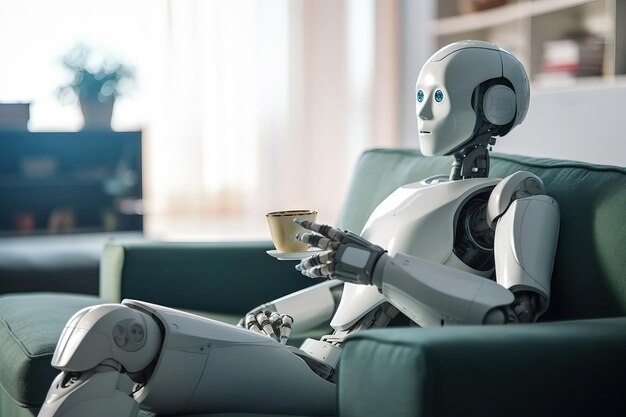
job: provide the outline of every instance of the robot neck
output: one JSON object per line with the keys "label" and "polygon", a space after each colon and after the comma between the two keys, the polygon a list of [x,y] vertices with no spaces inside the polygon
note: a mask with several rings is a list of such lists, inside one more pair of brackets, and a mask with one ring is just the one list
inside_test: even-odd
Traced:
{"label": "robot neck", "polygon": [[450,180],[457,180],[469,178],[484,178],[489,176],[489,151],[487,147],[495,142],[495,139],[489,135],[478,136],[475,140],[470,141],[470,144],[462,148],[454,154],[455,159],[452,165]]}

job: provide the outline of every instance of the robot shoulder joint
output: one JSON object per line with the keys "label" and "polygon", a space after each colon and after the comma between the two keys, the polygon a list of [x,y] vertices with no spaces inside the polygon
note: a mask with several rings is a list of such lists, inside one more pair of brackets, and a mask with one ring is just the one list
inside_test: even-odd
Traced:
{"label": "robot shoulder joint", "polygon": [[499,217],[503,215],[514,200],[534,195],[546,194],[543,182],[536,175],[526,171],[519,171],[508,176],[498,183],[491,193],[488,203],[487,210],[487,221],[492,228],[494,228]]}

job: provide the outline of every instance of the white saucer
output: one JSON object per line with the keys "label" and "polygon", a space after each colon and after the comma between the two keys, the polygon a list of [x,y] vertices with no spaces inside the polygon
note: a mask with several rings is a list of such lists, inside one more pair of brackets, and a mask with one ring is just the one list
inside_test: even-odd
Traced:
{"label": "white saucer", "polygon": [[269,255],[280,260],[301,260],[319,253],[324,251],[320,249],[314,248],[307,251],[301,252],[289,252],[285,253],[283,252],[279,252],[276,250],[269,250],[265,252]]}

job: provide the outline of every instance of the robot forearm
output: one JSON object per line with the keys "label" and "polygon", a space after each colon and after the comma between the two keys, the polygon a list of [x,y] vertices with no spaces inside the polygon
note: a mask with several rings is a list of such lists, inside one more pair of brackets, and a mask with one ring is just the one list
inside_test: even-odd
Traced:
{"label": "robot forearm", "polygon": [[514,295],[508,290],[495,282],[467,272],[420,258],[399,254],[392,258],[381,248],[350,232],[308,222],[301,222],[303,226],[319,234],[322,238],[311,235],[302,235],[299,239],[331,251],[324,259],[321,254],[305,260],[296,268],[308,276],[328,276],[350,282],[376,286],[393,305],[418,324],[424,326],[451,323],[503,323],[509,321],[508,306],[514,302]]}
{"label": "robot forearm", "polygon": [[[548,301],[550,276],[558,232],[558,204],[548,196],[532,194],[542,190],[518,185],[541,180],[528,173],[518,173],[506,178],[493,192],[497,197],[488,202],[501,211],[495,216],[488,215],[496,226],[496,254],[506,251],[505,256],[496,257],[497,282],[468,272],[421,258],[398,253],[393,259],[380,247],[352,233],[305,221],[300,225],[316,233],[300,235],[298,239],[327,251],[302,261],[296,268],[309,277],[329,277],[352,283],[376,286],[389,302],[418,324],[424,326],[440,325],[447,323],[468,323],[477,324],[534,321],[545,310]],[[514,199],[505,204],[505,199]]]}
{"label": "robot forearm", "polygon": [[422,326],[436,326],[446,324],[470,324],[503,323],[507,321],[506,309],[514,300],[513,294],[501,285],[479,276],[450,267],[408,255],[398,254],[393,257],[386,254],[379,259],[374,271],[372,284],[376,286],[391,303],[411,319]]}

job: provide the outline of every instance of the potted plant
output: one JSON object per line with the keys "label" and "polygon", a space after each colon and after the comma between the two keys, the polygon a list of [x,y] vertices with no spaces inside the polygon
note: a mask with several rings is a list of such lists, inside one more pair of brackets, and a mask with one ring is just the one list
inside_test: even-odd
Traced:
{"label": "potted plant", "polygon": [[78,102],[83,113],[84,123],[83,130],[110,130],[113,109],[116,98],[125,92],[134,79],[134,69],[113,60],[100,57],[88,46],[79,43],[62,60],[63,66],[73,74],[69,82],[58,88],[57,93],[63,102]]}

